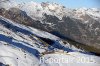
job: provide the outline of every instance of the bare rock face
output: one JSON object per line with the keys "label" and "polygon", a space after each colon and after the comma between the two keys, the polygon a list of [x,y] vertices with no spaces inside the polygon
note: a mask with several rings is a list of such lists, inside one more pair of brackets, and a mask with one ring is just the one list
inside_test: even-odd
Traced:
{"label": "bare rock face", "polygon": [[100,20],[99,22],[100,18],[97,19],[99,20],[97,20],[93,18],[89,15],[88,14],[80,16],[82,17],[79,17],[83,19],[81,20],[82,19],[73,18],[70,16],[63,16],[62,19],[60,19],[57,17],[53,15],[47,15],[46,13],[42,16],[45,17],[41,20],[35,20],[30,17],[26,14],[27,13],[17,8],[12,8],[8,10],[6,10],[4,8],[0,9],[0,15],[1,15],[14,21],[19,23],[34,27],[42,30],[47,31],[55,35],[56,35],[61,38],[67,40],[71,39],[72,40],[76,42],[80,43],[84,45],[86,45],[90,47],[93,47],[91,48],[90,49],[91,52],[100,53],[100,52],[97,51],[100,50]]}

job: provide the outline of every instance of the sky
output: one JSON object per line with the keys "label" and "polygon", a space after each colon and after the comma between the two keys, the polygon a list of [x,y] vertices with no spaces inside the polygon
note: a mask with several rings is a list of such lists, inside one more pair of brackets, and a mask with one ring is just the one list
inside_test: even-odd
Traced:
{"label": "sky", "polygon": [[32,1],[41,3],[39,2],[52,2],[60,4],[69,8],[79,8],[83,7],[90,8],[100,8],[99,6],[100,6],[99,4],[100,0],[17,0],[17,2],[27,2],[25,3]]}

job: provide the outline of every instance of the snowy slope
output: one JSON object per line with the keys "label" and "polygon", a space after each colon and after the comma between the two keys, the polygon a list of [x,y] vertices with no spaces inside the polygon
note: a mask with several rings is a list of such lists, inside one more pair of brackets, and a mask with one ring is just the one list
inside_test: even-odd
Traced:
{"label": "snowy slope", "polygon": [[[55,52],[55,53],[44,55],[41,59],[43,60],[41,62],[49,63],[46,65],[51,66],[81,66],[79,65],[84,66],[100,66],[100,61],[99,63],[100,59],[99,57],[97,57],[89,55],[82,54],[77,52],[63,53]],[[52,61],[52,59],[53,59],[53,60]],[[58,60],[57,61],[57,59],[58,59]],[[46,61],[43,61],[44,60]]]}
{"label": "snowy slope", "polygon": [[[1,62],[6,65],[15,66],[38,66],[39,64],[39,58],[38,60],[39,56],[38,58],[39,53],[44,52],[45,50],[45,49],[40,41],[37,41],[37,38],[34,38],[29,36],[30,34],[29,32],[24,30],[23,27],[18,28],[17,26],[16,28],[14,24],[11,25],[12,22],[10,20],[10,22],[6,19],[2,19],[4,18],[2,16],[0,19],[0,53],[1,51],[0,56],[0,62]],[[10,26],[8,29],[7,25]],[[5,21],[6,20],[6,23],[2,21]],[[33,38],[34,40],[31,39]]]}
{"label": "snowy slope", "polygon": [[[2,64],[6,64],[10,65],[11,64],[13,66],[24,66],[22,65],[27,66],[27,65],[31,66],[35,66],[33,65],[36,64],[36,63],[38,61],[39,57],[39,55],[49,49],[47,48],[49,47],[45,47],[43,43],[37,38],[39,37],[48,38],[55,41],[57,40],[61,40],[59,38],[53,35],[43,31],[38,30],[34,28],[26,26],[19,24],[13,22],[8,19],[4,18],[5,17],[0,16],[0,40],[1,44],[0,42],[1,46],[0,47],[1,51],[0,56],[4,56],[4,58],[4,60],[1,59],[0,62],[4,63]],[[12,59],[15,58],[17,57],[21,60],[19,61],[16,60],[18,59]],[[27,53],[30,56],[26,56]],[[6,58],[5,56],[7,56],[7,61],[5,58]],[[34,60],[37,60],[35,63],[34,61],[33,63]],[[22,51],[20,53],[20,50],[24,50]],[[30,57],[31,57],[33,58],[30,59]],[[9,50],[9,51],[7,50],[8,48]],[[5,54],[7,53],[8,55]],[[23,53],[24,55],[21,54]],[[11,57],[13,58],[8,58]],[[20,55],[21,57],[19,57]],[[20,58],[22,57],[22,59]],[[28,59],[26,59],[27,57]],[[28,60],[29,58],[30,60]],[[30,62],[28,61],[30,61],[32,62]]]}
{"label": "snowy slope", "polygon": [[26,52],[23,50],[22,49],[10,46],[8,43],[0,41],[0,62],[1,62],[6,65],[15,66],[39,66],[36,64],[40,64],[38,63],[39,61],[36,57],[32,55],[27,52]]}
{"label": "snowy slope", "polygon": [[[76,48],[70,47],[69,43],[68,45],[64,45],[60,38],[57,37],[51,34],[50,33],[35,29],[35,28],[30,27],[19,24],[16,23],[12,21],[1,16],[0,17],[0,62],[3,62],[1,63],[8,65],[6,64],[13,66],[58,66],[56,65],[61,66],[66,66],[66,63],[62,64],[64,63],[55,63],[57,64],[53,63],[54,64],[50,63],[40,63],[41,57],[48,58],[46,59],[51,58],[60,58],[61,60],[62,56],[64,58],[70,58],[68,57],[72,58],[75,57],[75,61],[78,57],[89,57],[91,56],[93,61],[94,62],[88,61],[91,62],[91,63],[92,64],[88,63],[93,66],[98,66],[100,59],[100,57],[94,56],[94,55],[90,55],[82,53],[80,53],[76,50],[74,50],[78,48]],[[54,41],[55,41],[55,42],[52,47],[55,48],[51,51],[49,51],[50,47],[51,46],[47,47],[43,45],[45,44],[41,41],[40,41],[38,37],[41,37],[50,39]],[[67,65],[67,66],[71,65],[75,66],[78,64],[75,62],[74,61],[75,65],[71,64]],[[87,63],[83,63],[86,64],[83,66],[87,66]]]}
{"label": "snowy slope", "polygon": [[[34,46],[33,43],[38,43],[39,45],[40,46],[39,42],[40,43],[42,43],[37,40],[40,40],[36,37],[40,37],[52,40],[54,41],[53,47],[60,49],[62,49],[62,48],[68,51],[68,49],[71,50],[72,48],[73,51],[77,51],[75,50],[80,51],[80,49],[75,48],[77,47],[71,46],[70,45],[67,41],[67,44],[65,45],[62,40],[58,37],[47,32],[35,29],[35,28],[23,25],[15,23],[16,22],[12,22],[12,21],[1,16],[0,17],[1,19],[1,24],[4,24],[4,26],[1,25],[1,34],[3,34],[10,37],[14,39],[13,41],[15,42],[19,42],[20,43],[25,42],[22,44],[28,43],[28,45],[30,45]],[[6,21],[7,22],[3,22],[2,20]],[[7,28],[4,27],[5,25],[6,27]],[[10,29],[7,29],[8,28]]]}

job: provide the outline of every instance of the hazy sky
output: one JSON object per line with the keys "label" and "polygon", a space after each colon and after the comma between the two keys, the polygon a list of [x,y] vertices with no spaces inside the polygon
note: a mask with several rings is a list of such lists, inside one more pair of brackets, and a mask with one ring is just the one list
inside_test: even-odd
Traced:
{"label": "hazy sky", "polygon": [[65,6],[71,8],[78,8],[82,7],[93,8],[100,8],[99,6],[100,6],[99,4],[100,0],[16,0],[19,2],[28,2],[32,1],[37,2],[48,2],[46,1],[50,2],[54,2]]}

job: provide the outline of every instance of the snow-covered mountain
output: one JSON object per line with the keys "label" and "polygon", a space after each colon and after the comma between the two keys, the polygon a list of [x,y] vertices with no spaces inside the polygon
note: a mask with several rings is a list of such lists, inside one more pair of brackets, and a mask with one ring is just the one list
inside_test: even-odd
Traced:
{"label": "snow-covered mountain", "polygon": [[[0,66],[2,65],[7,66],[67,66],[79,66],[80,64],[83,66],[100,66],[100,57],[98,56],[95,56],[94,53],[98,54],[99,55],[100,53],[100,28],[100,10],[96,8],[89,8],[91,9],[86,8],[74,9],[67,8],[61,5],[54,3],[50,3],[46,2],[40,3],[32,2],[20,4],[16,4],[15,2],[11,1],[7,2],[0,2]],[[53,61],[54,59],[54,63]]]}
{"label": "snow-covered mountain", "polygon": [[[77,63],[81,63],[86,66],[89,65],[95,66],[99,66],[100,62],[99,64],[100,58],[94,55],[87,53],[85,54],[84,52],[86,51],[81,52],[83,51],[79,49],[74,46],[71,46],[67,41],[65,45],[63,41],[63,40],[58,37],[55,36],[47,32],[36,29],[32,27],[19,24],[12,21],[8,19],[1,16],[0,17],[0,63],[1,65],[16,66],[66,66],[67,63],[67,66],[73,65],[71,66],[80,65]],[[68,62],[61,62],[61,63],[59,62],[55,63],[57,62],[52,63],[49,61],[50,62],[45,62],[47,61],[46,59],[50,60],[51,59],[58,59],[56,58],[62,59],[67,58],[65,59],[69,58]],[[79,60],[76,59],[80,57],[79,56],[86,59],[92,58],[86,62],[85,61],[83,62]],[[72,57],[75,60],[71,61]],[[74,65],[72,64],[73,62],[74,64]]]}
{"label": "snow-covered mountain", "polygon": [[19,4],[12,6],[13,4],[10,5],[8,9],[7,7],[9,6],[6,7],[6,3],[5,6],[1,6],[0,9],[0,15],[4,16],[5,17],[14,21],[15,22],[29,26],[42,30],[49,32],[65,40],[72,40],[80,44],[81,43],[83,45],[87,45],[91,47],[92,48],[94,49],[88,49],[88,47],[84,49],[91,51],[91,52],[100,53],[99,51],[100,49],[100,29],[99,31],[100,27],[100,9],[96,8],[87,8],[73,9],[67,8],[58,4],[54,3],[50,3],[46,2],[48,3],[43,2],[43,3],[30,2],[28,3]]}

